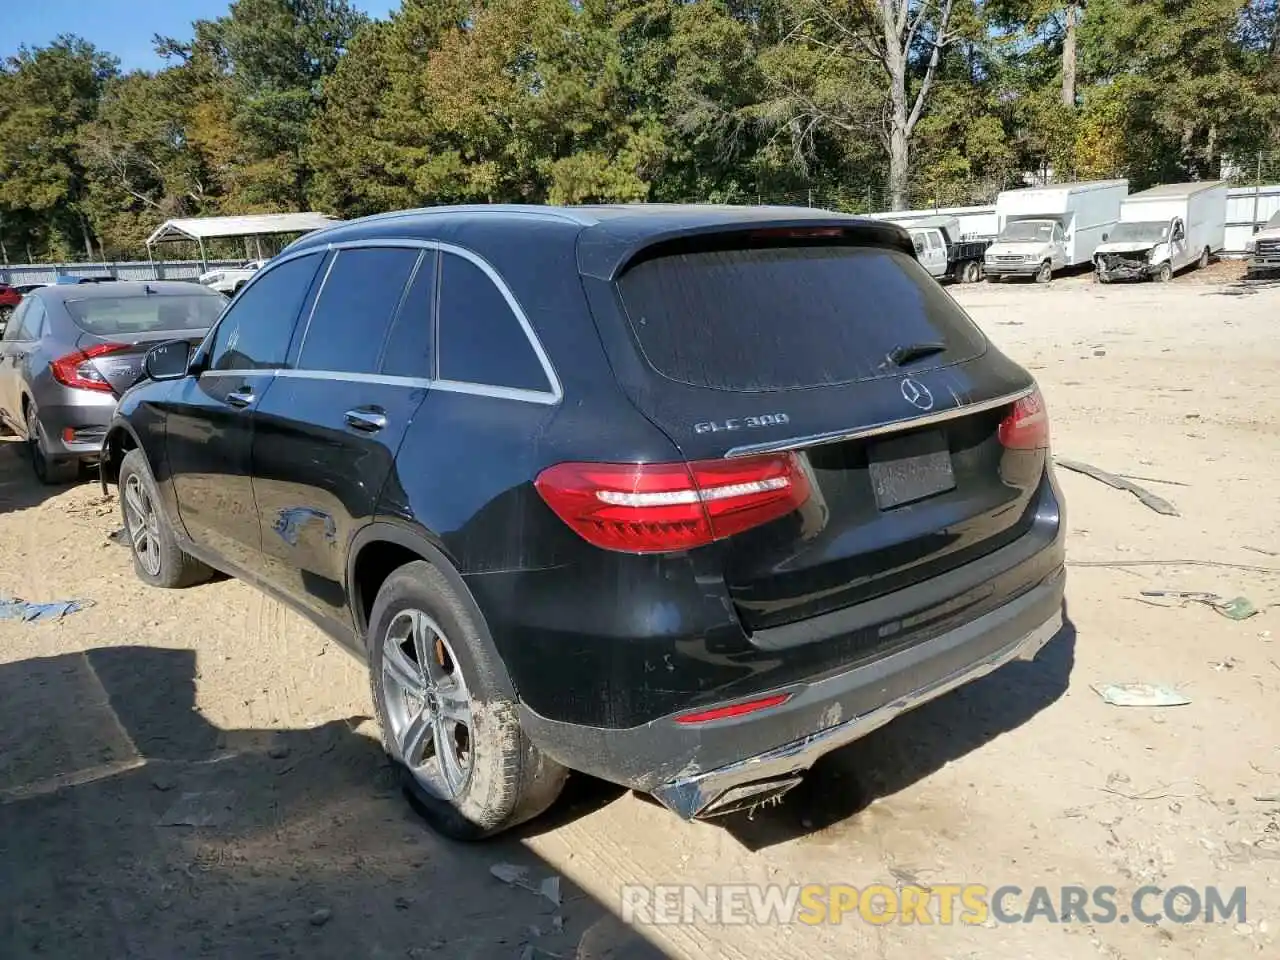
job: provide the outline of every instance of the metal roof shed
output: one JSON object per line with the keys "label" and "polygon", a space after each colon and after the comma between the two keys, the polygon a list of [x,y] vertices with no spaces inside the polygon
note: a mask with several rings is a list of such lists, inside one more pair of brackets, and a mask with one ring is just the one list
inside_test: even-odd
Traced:
{"label": "metal roof shed", "polygon": [[170,219],[166,221],[147,238],[146,245],[150,259],[153,245],[164,242],[183,241],[197,242],[200,249],[202,267],[207,265],[204,240],[214,238],[239,237],[254,237],[259,259],[262,251],[256,240],[264,235],[306,233],[339,222],[334,218],[315,212],[289,213]]}

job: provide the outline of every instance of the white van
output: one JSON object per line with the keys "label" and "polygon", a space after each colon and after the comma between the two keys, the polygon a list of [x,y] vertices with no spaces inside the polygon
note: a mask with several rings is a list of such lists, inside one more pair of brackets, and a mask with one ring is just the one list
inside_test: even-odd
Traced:
{"label": "white van", "polygon": [[1192,265],[1204,268],[1224,246],[1228,183],[1221,181],[1161,185],[1129,196],[1122,205],[1120,220],[1106,242],[1095,251],[1095,277],[1103,283],[1118,279],[1152,279],[1167,281],[1179,270]]}
{"label": "white van", "polygon": [[997,197],[996,210],[1000,234],[984,256],[984,270],[990,280],[999,280],[1009,276],[1033,277],[1037,282],[1048,283],[1055,271],[1091,262],[1098,246],[1105,241],[1120,217],[1120,207],[1128,192],[1128,180],[1119,179],[1055,185],[1004,191]]}

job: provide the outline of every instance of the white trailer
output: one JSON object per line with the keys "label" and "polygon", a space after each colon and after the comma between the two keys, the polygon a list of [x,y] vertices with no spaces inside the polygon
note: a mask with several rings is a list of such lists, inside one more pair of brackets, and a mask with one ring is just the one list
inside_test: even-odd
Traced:
{"label": "white trailer", "polygon": [[1108,242],[1100,245],[1095,253],[1095,276],[1101,283],[1119,279],[1154,279],[1167,282],[1178,270],[1194,265],[1204,267],[1224,248],[1228,184],[1222,181],[1161,185],[1129,196],[1122,205],[1120,221],[1111,232]]}
{"label": "white trailer", "polygon": [[1009,276],[1034,277],[1037,282],[1048,282],[1056,271],[1092,261],[1095,252],[1119,220],[1121,204],[1128,192],[1128,180],[1120,179],[1054,185],[1004,191],[997,197],[996,210],[999,233],[996,241],[986,252],[984,266],[987,276],[994,281]]}

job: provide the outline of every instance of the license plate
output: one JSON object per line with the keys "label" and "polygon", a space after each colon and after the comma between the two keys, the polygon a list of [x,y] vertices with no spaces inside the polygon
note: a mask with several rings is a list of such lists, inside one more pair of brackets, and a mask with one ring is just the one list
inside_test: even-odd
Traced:
{"label": "license plate", "polygon": [[869,473],[877,505],[881,511],[911,503],[955,488],[956,484],[949,451],[945,437],[941,432],[933,431],[885,441],[871,446],[868,451]]}

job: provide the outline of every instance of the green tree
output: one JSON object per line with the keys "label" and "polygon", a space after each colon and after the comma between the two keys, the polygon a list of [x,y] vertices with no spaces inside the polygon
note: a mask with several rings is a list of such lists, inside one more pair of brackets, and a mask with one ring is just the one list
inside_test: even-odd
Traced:
{"label": "green tree", "polygon": [[103,87],[115,73],[117,61],[76,36],[64,35],[44,48],[22,48],[0,70],[0,217],[24,231],[25,236],[12,238],[25,246],[34,242],[43,255],[65,257],[75,243],[82,243],[87,257],[94,258],[94,238],[87,201],[89,185],[78,149],[82,130],[94,117]]}

